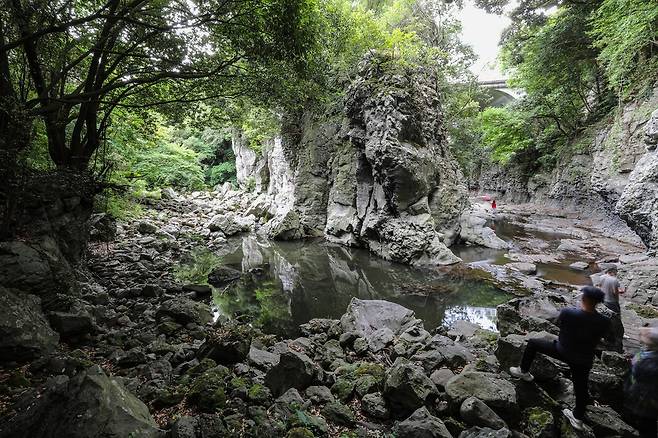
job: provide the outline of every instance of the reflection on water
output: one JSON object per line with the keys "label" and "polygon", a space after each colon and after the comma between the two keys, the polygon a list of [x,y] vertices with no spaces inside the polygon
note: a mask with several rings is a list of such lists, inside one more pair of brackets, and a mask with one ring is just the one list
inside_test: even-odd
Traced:
{"label": "reflection on water", "polygon": [[[530,228],[525,228],[518,223],[499,220],[488,224],[495,232],[498,237],[512,244],[512,249],[493,249],[475,245],[461,244],[450,247],[452,251],[466,263],[476,266],[481,264],[504,265],[513,261],[506,254],[517,251],[533,254],[559,254],[559,263],[536,263],[537,269],[537,276],[549,280],[572,285],[591,285],[590,272],[573,270],[568,266],[574,262],[583,260],[577,257],[565,256],[557,250],[563,238],[572,237],[568,234],[543,231]],[[519,246],[525,247],[520,251]]]}
{"label": "reflection on water", "polygon": [[342,247],[319,240],[284,242],[262,241],[253,236],[244,236],[234,252],[222,256],[222,263],[246,273],[240,281],[223,291],[215,290],[214,301],[217,311],[230,317],[241,315],[267,332],[284,336],[296,336],[299,325],[313,318],[338,318],[343,314],[352,297],[364,299],[384,299],[398,303],[413,310],[429,329],[461,319],[472,321],[486,328],[495,330],[495,307],[511,298],[484,278],[477,278],[473,270],[460,268],[446,269],[421,269],[389,262],[370,255],[367,251]]}

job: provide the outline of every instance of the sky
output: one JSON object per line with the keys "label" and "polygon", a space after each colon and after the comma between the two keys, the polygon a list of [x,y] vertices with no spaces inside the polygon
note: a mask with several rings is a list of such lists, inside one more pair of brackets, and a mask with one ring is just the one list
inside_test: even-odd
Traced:
{"label": "sky", "polygon": [[467,0],[462,11],[458,15],[462,23],[462,40],[472,46],[479,58],[470,69],[477,75],[479,79],[484,81],[505,78],[500,70],[496,65],[496,60],[499,50],[498,43],[503,30],[510,24],[510,19],[505,16],[501,16],[493,14],[489,14],[482,10],[475,7],[471,0]]}

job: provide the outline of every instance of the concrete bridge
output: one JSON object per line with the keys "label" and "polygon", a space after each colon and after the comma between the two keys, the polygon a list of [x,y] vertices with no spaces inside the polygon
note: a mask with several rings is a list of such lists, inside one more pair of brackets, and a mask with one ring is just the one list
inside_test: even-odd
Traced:
{"label": "concrete bridge", "polygon": [[502,107],[523,96],[524,93],[518,89],[514,89],[509,87],[506,79],[495,79],[497,80],[479,81],[478,84],[487,90],[492,100],[487,106]]}

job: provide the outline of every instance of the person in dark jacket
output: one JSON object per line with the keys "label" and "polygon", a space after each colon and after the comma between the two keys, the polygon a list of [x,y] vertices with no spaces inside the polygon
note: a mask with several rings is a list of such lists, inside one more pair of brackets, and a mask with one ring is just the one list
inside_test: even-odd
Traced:
{"label": "person in dark jacket", "polygon": [[627,390],[627,406],[636,419],[636,426],[642,438],[656,438],[658,433],[658,327],[645,327],[640,330],[640,339],[645,346],[644,350],[637,354],[633,359],[629,386]]}
{"label": "person in dark jacket", "polygon": [[610,320],[596,311],[596,306],[604,301],[604,293],[598,288],[591,286],[581,288],[582,293],[579,308],[566,308],[561,311],[558,318],[560,329],[558,339],[553,341],[541,339],[529,339],[519,367],[511,367],[509,371],[512,376],[531,382],[534,378],[529,372],[536,353],[542,353],[566,363],[570,368],[576,400],[573,411],[565,408],[563,412],[574,428],[580,430],[584,428],[583,422],[586,406],[589,400],[588,383],[590,371],[594,360],[595,350],[601,339],[609,330]]}

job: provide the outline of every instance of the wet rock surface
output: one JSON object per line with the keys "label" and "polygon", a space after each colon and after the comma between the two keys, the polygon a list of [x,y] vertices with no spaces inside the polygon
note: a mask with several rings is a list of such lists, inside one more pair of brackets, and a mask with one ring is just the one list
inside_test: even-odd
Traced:
{"label": "wet rock surface", "polygon": [[[3,309],[19,306],[24,315],[4,313],[0,318],[0,330],[15,334],[0,339],[23,350],[10,350],[10,363],[0,364],[2,436],[12,436],[27,419],[24,407],[76,391],[73,382],[103,381],[90,399],[102,398],[110,404],[99,403],[95,419],[114,423],[119,413],[131,413],[117,425],[120,436],[168,436],[181,437],[238,436],[338,436],[346,432],[383,436],[394,431],[403,436],[558,436],[559,431],[574,437],[560,410],[574,403],[566,368],[538,356],[534,383],[519,382],[506,375],[506,368],[518,361],[527,338],[557,335],[556,317],[561,308],[577,303],[577,294],[567,285],[542,278],[542,263],[552,257],[559,258],[557,246],[566,243],[591,252],[590,266],[619,265],[621,280],[628,290],[622,301],[622,317],[627,328],[626,352],[634,352],[634,327],[658,321],[653,301],[658,292],[656,260],[634,250],[605,256],[583,242],[595,234],[576,229],[543,255],[541,241],[533,237],[520,247],[503,249],[508,255],[537,266],[537,274],[503,274],[523,285],[534,278],[533,293],[498,306],[498,333],[465,321],[453,321],[449,327],[427,328],[412,310],[381,300],[353,300],[340,319],[314,319],[299,327],[299,338],[289,339],[264,334],[242,315],[213,315],[208,304],[212,282],[220,293],[227,284],[251,281],[261,275],[263,262],[250,253],[241,266],[182,270],[182,262],[203,242],[217,258],[236,249],[221,231],[210,231],[206,226],[215,215],[248,207],[242,195],[227,188],[220,197],[209,193],[180,194],[152,205],[147,218],[118,224],[114,242],[91,243],[86,274],[68,294],[44,294],[38,298],[19,290],[1,296]],[[595,436],[633,436],[632,421],[624,416],[623,379],[628,365],[624,356],[605,351],[597,361],[590,381],[596,403],[587,422]],[[60,436],[76,436],[76,425],[56,416],[46,416]],[[101,366],[103,375],[88,374],[94,364]],[[24,332],[17,332],[24,319],[33,325]],[[39,411],[58,408],[39,404]],[[100,426],[88,423],[89,434]],[[550,228],[546,221],[531,226]],[[280,261],[282,269],[295,269]]]}

